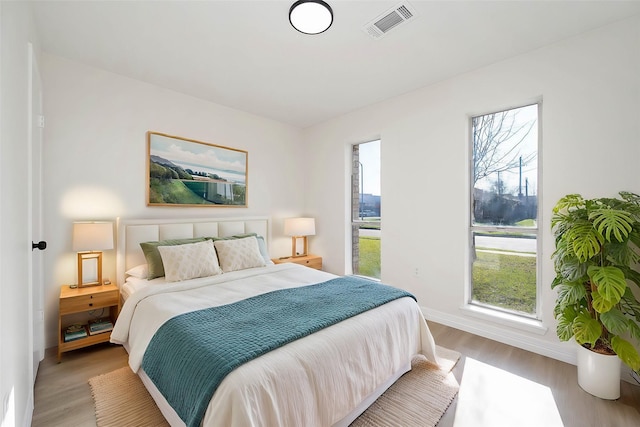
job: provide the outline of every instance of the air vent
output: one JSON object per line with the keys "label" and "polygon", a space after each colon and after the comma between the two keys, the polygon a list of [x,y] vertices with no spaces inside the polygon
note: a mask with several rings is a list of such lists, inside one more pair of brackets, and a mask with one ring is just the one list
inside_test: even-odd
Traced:
{"label": "air vent", "polygon": [[398,27],[399,25],[414,19],[416,15],[415,9],[406,1],[399,4],[382,14],[372,21],[366,24],[362,29],[373,38],[377,39],[381,38],[391,30]]}

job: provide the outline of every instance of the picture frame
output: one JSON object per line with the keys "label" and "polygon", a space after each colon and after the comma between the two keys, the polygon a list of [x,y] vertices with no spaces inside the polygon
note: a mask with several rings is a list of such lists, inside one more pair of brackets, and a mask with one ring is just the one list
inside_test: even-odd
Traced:
{"label": "picture frame", "polygon": [[147,135],[147,180],[146,190],[147,206],[218,207],[248,207],[247,199],[248,179],[248,155],[247,151],[162,133],[149,131]]}
{"label": "picture frame", "polygon": [[78,288],[101,285],[103,284],[102,277],[102,252],[80,252],[77,254],[78,260],[78,282],[77,284]]}

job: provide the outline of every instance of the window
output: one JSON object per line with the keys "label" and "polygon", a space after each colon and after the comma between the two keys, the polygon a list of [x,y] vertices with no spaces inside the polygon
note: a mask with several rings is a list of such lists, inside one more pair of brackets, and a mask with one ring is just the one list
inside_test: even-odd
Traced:
{"label": "window", "polygon": [[537,254],[538,226],[537,218],[538,204],[538,133],[538,121],[539,103],[471,118],[471,141],[472,145],[471,178],[470,247],[471,275],[468,303],[530,317],[538,317]]}
{"label": "window", "polygon": [[381,213],[380,178],[380,140],[353,145],[352,154],[352,213],[351,217],[352,233],[352,268],[353,274],[380,279],[381,275],[381,259],[380,255],[381,243]]}

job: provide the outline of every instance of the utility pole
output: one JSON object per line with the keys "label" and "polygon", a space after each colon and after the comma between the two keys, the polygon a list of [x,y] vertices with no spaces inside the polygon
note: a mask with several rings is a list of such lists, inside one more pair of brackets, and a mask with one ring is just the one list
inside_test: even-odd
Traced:
{"label": "utility pole", "polygon": [[519,159],[519,188],[518,197],[521,198],[523,197],[522,188],[522,156],[520,156]]}

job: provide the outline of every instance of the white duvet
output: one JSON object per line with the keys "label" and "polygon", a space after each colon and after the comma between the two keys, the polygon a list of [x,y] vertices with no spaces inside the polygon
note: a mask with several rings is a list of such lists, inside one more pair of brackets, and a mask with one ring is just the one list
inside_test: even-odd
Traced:
{"label": "white duvet", "polygon": [[[434,341],[418,305],[412,298],[401,298],[332,326],[266,354],[245,364],[228,375],[214,394],[203,420],[202,426],[330,426],[342,420],[364,401],[369,395],[410,362],[413,355],[420,353],[437,363]],[[111,342],[125,345],[129,352],[129,365],[134,372],[138,372],[147,346],[157,329],[167,320],[182,313],[234,302],[247,297],[280,289],[319,283],[337,277],[331,274],[290,263],[286,263],[186,281],[149,286],[132,294],[123,306],[111,336]]]}

